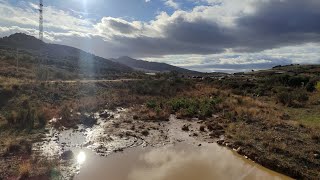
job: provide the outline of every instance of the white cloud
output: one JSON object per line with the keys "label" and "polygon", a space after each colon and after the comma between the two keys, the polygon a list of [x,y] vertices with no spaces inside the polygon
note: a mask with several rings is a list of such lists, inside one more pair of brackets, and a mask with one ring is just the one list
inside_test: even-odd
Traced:
{"label": "white cloud", "polygon": [[[68,12],[57,9],[53,7],[45,7],[44,15],[45,37],[46,41],[68,45],[83,49],[104,57],[113,57],[125,55],[137,57],[148,57],[148,60],[155,61],[159,61],[203,71],[210,71],[218,69],[228,69],[226,65],[229,65],[230,69],[235,68],[237,64],[240,68],[247,67],[247,65],[268,65],[291,62],[296,63],[320,63],[319,54],[320,43],[312,43],[295,46],[289,43],[279,45],[275,47],[271,45],[262,48],[263,52],[245,53],[233,52],[233,49],[240,48],[236,46],[232,46],[234,42],[221,43],[213,37],[204,36],[202,40],[212,38],[214,39],[208,42],[198,41],[191,30],[191,35],[188,34],[179,39],[180,33],[176,34],[169,34],[178,29],[189,30],[188,27],[201,32],[207,33],[207,31],[223,35],[227,31],[237,28],[237,20],[241,17],[255,13],[258,2],[259,3],[267,2],[269,0],[198,0],[205,1],[211,5],[196,6],[190,11],[177,10],[171,15],[165,12],[160,12],[155,19],[148,22],[130,20],[126,20],[122,18],[104,17],[96,23],[88,19],[82,19]],[[14,7],[8,3],[0,0],[0,36],[6,36],[16,32],[21,32],[38,37],[38,16],[37,5],[32,3],[27,3],[27,7]],[[179,6],[175,1],[170,0],[164,3],[178,10]],[[203,30],[200,25],[205,25]],[[269,50],[264,49],[276,48]],[[287,46],[280,48],[276,47]]]}
{"label": "white cloud", "polygon": [[175,3],[174,0],[165,0],[165,5],[175,9],[179,9],[179,5],[176,1]]}
{"label": "white cloud", "polygon": [[[49,6],[44,8],[44,21],[45,29],[48,30],[53,29],[61,31],[73,30],[75,29],[82,32],[88,32],[90,28],[94,25],[89,20],[83,19],[78,18],[73,16],[67,12]],[[21,8],[12,6],[7,3],[0,3],[0,22],[12,25],[34,27],[34,28],[38,27],[39,16],[38,13],[38,5],[31,3],[28,4],[29,6]]]}

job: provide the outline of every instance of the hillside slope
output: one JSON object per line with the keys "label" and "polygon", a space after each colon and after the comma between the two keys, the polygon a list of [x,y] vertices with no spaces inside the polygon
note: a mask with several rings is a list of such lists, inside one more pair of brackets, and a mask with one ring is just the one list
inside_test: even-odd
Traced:
{"label": "hillside slope", "polygon": [[189,74],[199,74],[199,72],[193,71],[186,69],[178,67],[164,63],[155,62],[151,62],[142,60],[137,60],[126,56],[115,59],[111,59],[112,61],[120,63],[130,67],[134,69],[146,72],[166,72],[175,71],[180,73]]}
{"label": "hillside slope", "polygon": [[[63,79],[86,78],[104,78],[109,77],[112,75],[118,75],[122,73],[129,73],[133,71],[133,69],[125,65],[118,63],[99,57],[76,48],[62,45],[45,43],[35,38],[35,37],[20,33],[18,33],[0,39],[0,59],[1,67],[0,65],[1,75],[12,75],[12,76],[33,78],[36,76],[47,76],[51,79]],[[17,70],[16,67],[20,67]]]}

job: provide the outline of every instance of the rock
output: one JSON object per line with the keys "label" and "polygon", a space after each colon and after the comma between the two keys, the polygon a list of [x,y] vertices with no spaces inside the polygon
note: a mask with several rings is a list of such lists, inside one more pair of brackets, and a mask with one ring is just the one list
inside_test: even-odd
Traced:
{"label": "rock", "polygon": [[220,131],[215,131],[209,134],[210,137],[213,137],[218,138],[222,135],[224,134],[224,130],[218,130]]}
{"label": "rock", "polygon": [[144,136],[148,136],[149,135],[149,131],[145,130],[144,130],[140,133]]}
{"label": "rock", "polygon": [[316,159],[320,159],[320,155],[316,153],[314,155],[315,160]]}
{"label": "rock", "polygon": [[200,130],[201,132],[205,132],[205,126],[200,126]]}
{"label": "rock", "polygon": [[130,130],[134,131],[135,130],[135,126],[133,124],[130,129]]}
{"label": "rock", "polygon": [[223,140],[219,140],[218,139],[217,144],[222,145],[223,145],[225,141]]}
{"label": "rock", "polygon": [[236,152],[240,152],[241,151],[241,147],[238,147],[236,150]]}
{"label": "rock", "polygon": [[122,148],[117,148],[119,149],[115,149],[114,152],[123,152],[124,149]]}
{"label": "rock", "polygon": [[209,134],[210,137],[219,138],[220,135],[214,132]]}
{"label": "rock", "polygon": [[203,145],[201,144],[198,145],[199,147]]}
{"label": "rock", "polygon": [[110,116],[111,115],[107,112],[102,112],[99,116],[102,118],[109,118]]}
{"label": "rock", "polygon": [[197,133],[193,133],[192,136],[197,137],[199,135]]}
{"label": "rock", "polygon": [[208,126],[207,124],[207,128],[209,131],[222,130],[223,128],[223,127],[217,124],[209,124]]}
{"label": "rock", "polygon": [[189,131],[189,125],[183,125],[182,130],[185,131]]}
{"label": "rock", "polygon": [[65,160],[69,160],[74,158],[74,155],[72,151],[70,150],[66,151],[61,154],[61,159]]}
{"label": "rock", "polygon": [[88,127],[91,127],[97,123],[97,119],[95,119],[93,115],[88,116],[84,115],[81,115],[80,118],[81,125],[82,124]]}

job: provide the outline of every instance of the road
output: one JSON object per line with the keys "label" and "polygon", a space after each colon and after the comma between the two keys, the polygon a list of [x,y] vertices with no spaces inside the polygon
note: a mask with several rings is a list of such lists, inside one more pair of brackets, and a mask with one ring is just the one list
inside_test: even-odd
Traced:
{"label": "road", "polygon": [[105,82],[123,82],[134,81],[138,81],[142,79],[120,79],[110,80],[102,79],[100,80],[66,80],[62,81],[64,80],[54,81],[46,81],[46,83],[90,83]]}

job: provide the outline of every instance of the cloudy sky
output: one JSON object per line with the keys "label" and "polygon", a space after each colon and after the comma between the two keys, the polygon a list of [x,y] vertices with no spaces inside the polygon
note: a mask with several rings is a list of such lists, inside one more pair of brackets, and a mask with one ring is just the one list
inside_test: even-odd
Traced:
{"label": "cloudy sky", "polygon": [[[302,63],[307,64],[320,64],[320,0],[54,0],[44,0],[44,16],[45,42],[55,43],[73,46],[106,58],[125,56],[160,62],[164,62],[183,67],[204,72],[221,71],[228,72],[268,68],[280,64]],[[38,36],[38,0],[0,0],[0,37],[7,36],[16,32],[23,32],[31,35]]]}

